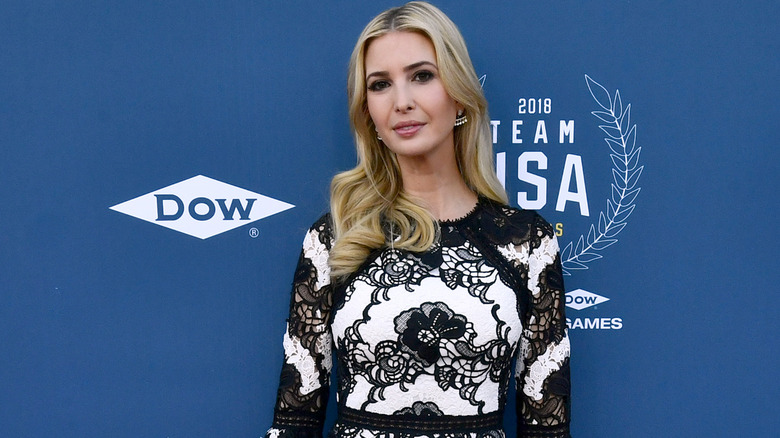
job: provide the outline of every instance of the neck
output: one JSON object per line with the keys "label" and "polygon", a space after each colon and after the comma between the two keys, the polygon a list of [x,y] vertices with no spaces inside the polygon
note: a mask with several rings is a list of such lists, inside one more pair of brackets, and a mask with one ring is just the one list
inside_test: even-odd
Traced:
{"label": "neck", "polygon": [[431,162],[439,160],[410,159],[398,157],[402,176],[404,189],[408,194],[421,200],[437,220],[450,220],[457,219],[466,215],[473,209],[477,201],[477,196],[466,184],[457,167],[454,157],[450,160],[446,160],[446,165]]}

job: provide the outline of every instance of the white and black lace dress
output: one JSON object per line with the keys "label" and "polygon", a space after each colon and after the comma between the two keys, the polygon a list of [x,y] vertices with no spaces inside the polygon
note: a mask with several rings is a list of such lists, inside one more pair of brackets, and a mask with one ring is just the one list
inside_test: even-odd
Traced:
{"label": "white and black lace dress", "polygon": [[273,423],[266,438],[321,437],[333,359],[337,359],[337,421],[329,435],[337,437],[503,437],[502,420],[512,368],[516,370],[518,435],[525,437],[569,437],[569,348],[564,315],[563,286],[558,245],[550,225],[534,212],[513,209],[481,198],[473,211],[460,220],[441,222],[440,241],[424,254],[388,248],[377,249],[351,277],[339,285],[331,284],[328,254],[333,239],[327,214],[307,232],[295,277],[288,324],[284,339],[285,361],[282,370]]}

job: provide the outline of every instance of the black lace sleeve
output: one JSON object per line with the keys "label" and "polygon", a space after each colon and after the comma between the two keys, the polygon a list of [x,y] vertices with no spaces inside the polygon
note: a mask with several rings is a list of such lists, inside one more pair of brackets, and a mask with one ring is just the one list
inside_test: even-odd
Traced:
{"label": "black lace sleeve", "polygon": [[321,438],[328,395],[332,358],[332,337],[328,325],[328,321],[332,302],[328,256],[331,245],[329,216],[325,215],[306,234],[294,279],[287,327],[283,342],[285,355],[275,407],[273,424],[266,434],[266,438]]}
{"label": "black lace sleeve", "polygon": [[518,436],[532,438],[569,438],[570,404],[569,356],[570,350],[564,311],[565,302],[561,263],[558,244],[550,225],[537,215],[536,223],[531,229],[532,234],[524,249],[528,255],[528,291],[530,295],[524,321],[524,329],[518,352],[516,374],[517,398]]}

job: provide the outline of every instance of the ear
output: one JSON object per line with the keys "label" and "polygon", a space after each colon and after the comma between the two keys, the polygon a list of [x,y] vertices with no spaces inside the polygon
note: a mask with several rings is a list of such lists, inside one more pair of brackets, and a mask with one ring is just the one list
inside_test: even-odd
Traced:
{"label": "ear", "polygon": [[465,111],[465,106],[460,103],[461,102],[455,101],[456,108],[459,113]]}

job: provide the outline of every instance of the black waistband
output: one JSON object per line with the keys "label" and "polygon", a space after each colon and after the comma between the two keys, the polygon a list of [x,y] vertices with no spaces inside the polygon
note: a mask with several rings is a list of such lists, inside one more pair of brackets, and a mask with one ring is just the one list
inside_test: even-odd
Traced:
{"label": "black waistband", "polygon": [[347,427],[353,427],[391,432],[413,431],[446,433],[457,432],[467,433],[501,429],[503,415],[500,411],[483,414],[467,416],[442,415],[438,416],[430,415],[399,414],[391,415],[380,414],[357,410],[344,407],[339,408],[337,423]]}

